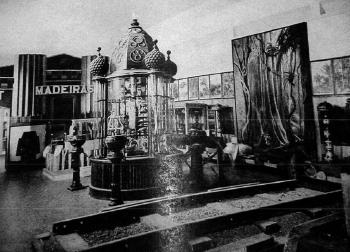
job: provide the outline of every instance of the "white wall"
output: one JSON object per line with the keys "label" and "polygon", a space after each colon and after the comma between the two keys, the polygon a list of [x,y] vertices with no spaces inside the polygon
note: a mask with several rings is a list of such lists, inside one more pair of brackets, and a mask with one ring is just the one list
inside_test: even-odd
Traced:
{"label": "white wall", "polygon": [[169,48],[172,52],[171,58],[178,66],[178,73],[174,78],[179,78],[225,71],[232,71],[232,59],[231,40],[237,38],[278,28],[302,22],[307,22],[308,26],[310,56],[311,60],[350,55],[350,0],[213,0],[194,7],[176,16],[171,17],[160,24],[145,30],[153,37],[159,40],[158,46],[164,54]]}
{"label": "white wall", "polygon": [[[0,107],[0,155],[5,154],[3,150],[5,148],[7,148],[7,146],[4,146],[4,138],[7,138],[7,142],[8,140],[8,131],[9,123],[10,109],[5,107]],[[7,134],[4,136],[3,137],[4,127],[4,122],[7,122]]]}

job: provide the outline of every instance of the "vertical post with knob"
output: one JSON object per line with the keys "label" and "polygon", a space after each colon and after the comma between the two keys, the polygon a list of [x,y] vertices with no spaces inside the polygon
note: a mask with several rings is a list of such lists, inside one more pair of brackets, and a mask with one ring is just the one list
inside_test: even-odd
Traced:
{"label": "vertical post with knob", "polygon": [[80,154],[84,152],[82,146],[85,142],[85,138],[82,136],[73,135],[68,137],[68,141],[72,146],[72,148],[70,152],[71,156],[71,168],[73,171],[73,176],[72,183],[68,189],[68,190],[73,191],[80,190],[86,188],[87,186],[82,185],[80,181]]}
{"label": "vertical post with knob", "polygon": [[332,105],[326,102],[322,102],[324,103],[319,104],[317,108],[318,109],[320,124],[321,135],[321,139],[324,138],[325,154],[323,159],[327,162],[332,162],[334,158],[333,145],[331,139],[330,128],[330,114],[332,107]]}
{"label": "vertical post with knob", "polygon": [[[350,170],[347,162],[342,168],[341,173],[342,190],[343,194],[343,202],[345,217],[346,226],[347,234],[347,235],[350,240]],[[345,112],[347,115],[349,119],[350,116],[350,99],[349,97],[346,101]]]}

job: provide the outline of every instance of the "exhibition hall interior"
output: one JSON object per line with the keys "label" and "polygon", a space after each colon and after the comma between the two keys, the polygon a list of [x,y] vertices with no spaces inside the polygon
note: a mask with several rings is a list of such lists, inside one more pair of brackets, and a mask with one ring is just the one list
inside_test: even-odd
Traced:
{"label": "exhibition hall interior", "polygon": [[[8,37],[0,44],[9,47],[0,53],[0,251],[196,251],[350,251],[350,2],[346,0],[216,0],[194,1],[109,1],[98,3],[79,1],[71,6],[41,0],[24,3],[1,3],[7,14],[0,20]],[[9,19],[16,7],[24,15],[14,24]],[[23,30],[37,22],[43,25],[29,28],[31,35]]]}

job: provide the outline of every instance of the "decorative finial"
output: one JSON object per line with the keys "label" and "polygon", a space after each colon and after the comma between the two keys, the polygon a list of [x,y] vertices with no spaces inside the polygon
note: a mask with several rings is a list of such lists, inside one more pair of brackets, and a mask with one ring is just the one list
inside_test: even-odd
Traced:
{"label": "decorative finial", "polygon": [[136,27],[139,26],[139,22],[138,24],[137,18],[133,18],[133,22],[131,24],[132,27]]}
{"label": "decorative finial", "polygon": [[154,44],[154,49],[157,49],[158,51],[158,49],[157,45],[158,41],[156,38],[153,42]]}
{"label": "decorative finial", "polygon": [[170,60],[170,56],[171,52],[170,50],[167,50],[167,60],[166,60],[164,65],[163,67],[163,71],[168,74],[168,75],[173,76],[177,73],[177,65],[173,62]]}
{"label": "decorative finial", "polygon": [[164,54],[161,53],[158,48],[157,45],[158,40],[156,38],[153,42],[153,50],[147,53],[144,60],[145,62],[145,66],[149,69],[155,69],[157,70],[162,69],[163,66],[165,61],[165,57]]}
{"label": "decorative finial", "polygon": [[107,59],[101,55],[101,47],[98,47],[97,50],[97,57],[93,58],[95,59],[91,61],[90,68],[90,73],[94,76],[103,76],[107,74],[109,65]]}
{"label": "decorative finial", "polygon": [[171,52],[170,50],[167,50],[167,59],[170,60],[170,56]]}

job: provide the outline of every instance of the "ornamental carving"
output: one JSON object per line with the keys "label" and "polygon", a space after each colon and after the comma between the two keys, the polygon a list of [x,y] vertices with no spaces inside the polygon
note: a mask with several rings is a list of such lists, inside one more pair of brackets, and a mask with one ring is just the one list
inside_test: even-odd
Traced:
{"label": "ornamental carving", "polygon": [[139,69],[144,67],[143,61],[146,55],[151,49],[152,42],[152,38],[142,29],[136,21],[132,23],[127,34],[121,38],[113,52],[110,65],[110,72],[112,73],[119,70],[126,69]]}
{"label": "ornamental carving", "polygon": [[141,62],[144,58],[146,54],[142,49],[139,49],[138,48],[134,49],[134,50],[130,52],[130,58],[133,62],[137,63]]}
{"label": "ornamental carving", "polygon": [[146,43],[144,38],[142,36],[138,35],[133,37],[132,36],[130,43],[130,47],[134,47],[132,48],[139,47],[146,47]]}

